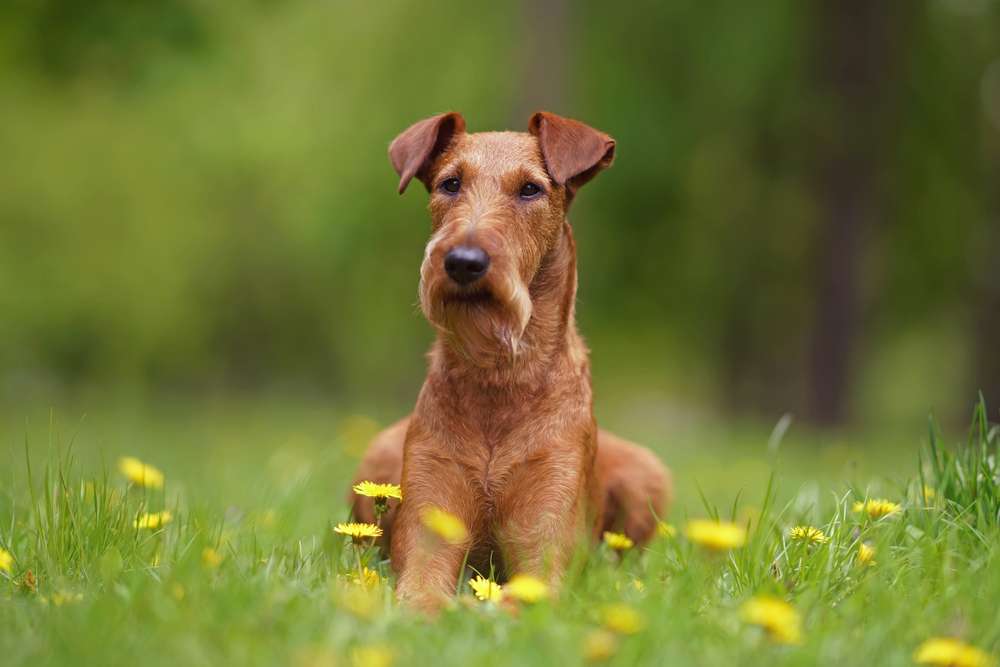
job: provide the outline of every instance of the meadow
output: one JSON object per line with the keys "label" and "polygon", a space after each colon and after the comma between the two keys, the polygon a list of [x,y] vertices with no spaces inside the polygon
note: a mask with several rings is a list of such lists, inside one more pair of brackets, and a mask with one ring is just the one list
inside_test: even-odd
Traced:
{"label": "meadow", "polygon": [[[626,665],[986,665],[1000,658],[1000,512],[996,423],[1000,401],[1000,0],[639,2],[626,11],[600,0],[442,3],[414,2],[44,0],[0,3],[0,518],[0,667],[67,665],[189,666]],[[584,549],[557,597],[501,583],[500,601],[480,600],[462,580],[452,606],[431,622],[394,603],[391,565],[335,528],[347,520],[349,482],[370,436],[412,407],[434,332],[416,306],[416,286],[430,227],[422,187],[400,197],[386,148],[417,119],[453,109],[464,114],[470,131],[524,130],[533,111],[544,109],[583,121],[617,140],[615,167],[586,186],[571,210],[579,267],[578,323],[590,350],[599,424],[653,449],[674,472],[677,498],[652,544],[633,547],[615,537]]]}
{"label": "meadow", "polygon": [[944,434],[917,421],[906,434],[815,435],[783,421],[775,430],[651,417],[630,431],[610,416],[610,425],[653,446],[677,476],[677,499],[654,542],[641,549],[611,540],[583,552],[559,595],[537,598],[503,585],[501,602],[479,600],[463,581],[452,606],[432,621],[396,606],[391,593],[391,568],[363,541],[357,545],[333,529],[347,518],[346,492],[356,461],[378,422],[367,416],[340,412],[320,401],[230,400],[216,402],[62,406],[51,410],[4,412],[0,426],[4,450],[0,470],[0,643],[5,665],[417,665],[647,664],[696,665],[992,664],[1000,643],[1000,479],[997,456],[1000,438],[980,403],[970,431]]}

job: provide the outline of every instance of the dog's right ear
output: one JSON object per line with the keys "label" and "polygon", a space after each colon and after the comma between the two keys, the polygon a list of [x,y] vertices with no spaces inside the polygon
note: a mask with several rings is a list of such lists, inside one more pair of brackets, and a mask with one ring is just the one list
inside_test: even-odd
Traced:
{"label": "dog's right ear", "polygon": [[458,112],[450,112],[430,117],[414,124],[394,139],[389,148],[389,156],[393,166],[400,177],[398,192],[402,194],[413,177],[418,177],[430,191],[429,175],[428,171],[435,158],[446,149],[456,135],[463,133],[465,129],[465,120]]}

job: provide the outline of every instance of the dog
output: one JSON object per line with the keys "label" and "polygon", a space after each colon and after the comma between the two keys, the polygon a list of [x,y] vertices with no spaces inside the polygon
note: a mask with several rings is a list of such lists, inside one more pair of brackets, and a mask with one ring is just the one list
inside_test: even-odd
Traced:
{"label": "dog", "polygon": [[[639,546],[650,540],[673,495],[670,473],[651,452],[595,426],[588,353],[574,322],[577,275],[575,241],[566,213],[581,187],[613,163],[616,142],[607,135],[580,122],[546,112],[534,113],[526,132],[466,133],[464,117],[453,111],[421,120],[404,131],[390,144],[389,157],[399,177],[400,195],[415,177],[429,190],[432,231],[420,269],[419,304],[437,335],[428,356],[428,372],[413,413],[375,436],[354,479],[401,484],[404,499],[382,516],[382,546],[390,552],[398,600],[422,610],[437,611],[454,593],[465,562],[480,572],[496,572],[500,580],[516,573],[534,574],[556,590],[577,545],[588,533],[595,541],[607,530],[621,530]],[[459,545],[426,539],[420,514],[433,506],[459,517],[469,532]],[[358,521],[375,522],[373,501],[348,494],[354,516]]]}

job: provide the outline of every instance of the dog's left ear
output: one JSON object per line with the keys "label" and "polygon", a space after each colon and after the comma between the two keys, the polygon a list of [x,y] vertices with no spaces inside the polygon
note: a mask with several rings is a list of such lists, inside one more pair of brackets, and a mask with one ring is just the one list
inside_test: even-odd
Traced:
{"label": "dog's left ear", "polygon": [[583,123],[539,110],[529,120],[529,132],[538,139],[545,164],[552,178],[560,185],[565,185],[570,197],[582,186],[598,173],[612,164],[615,151],[615,141],[610,136]]}
{"label": "dog's left ear", "polygon": [[463,133],[466,125],[463,116],[455,111],[430,117],[415,123],[395,138],[389,148],[389,156],[393,166],[400,177],[398,192],[402,194],[412,178],[418,177],[430,191],[428,171],[434,159],[449,146],[454,136]]}

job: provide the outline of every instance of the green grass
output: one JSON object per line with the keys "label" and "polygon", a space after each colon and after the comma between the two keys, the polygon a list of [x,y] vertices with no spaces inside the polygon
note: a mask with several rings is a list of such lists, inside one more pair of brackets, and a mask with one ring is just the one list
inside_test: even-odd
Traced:
{"label": "green grass", "polygon": [[[915,647],[931,636],[956,636],[996,654],[1000,642],[1000,482],[997,432],[980,403],[967,441],[956,447],[931,425],[929,441],[918,424],[905,436],[821,437],[791,430],[781,442],[756,428],[698,424],[662,429],[653,417],[637,420],[646,428],[618,429],[651,444],[675,470],[679,499],[667,520],[681,528],[688,518],[720,515],[750,528],[745,548],[714,555],[684,539],[663,537],[619,561],[603,547],[590,550],[586,565],[571,574],[558,601],[522,607],[518,615],[471,600],[468,590],[433,623],[396,607],[387,584],[360,598],[350,580],[359,555],[330,529],[347,515],[343,492],[373,422],[308,401],[246,401],[135,407],[74,406],[55,413],[9,412],[0,421],[4,452],[0,467],[0,545],[16,557],[10,574],[0,573],[0,651],[5,665],[275,665],[352,664],[352,651],[371,646],[389,647],[397,665],[578,664],[608,605],[623,602],[640,614],[644,628],[635,634],[618,636],[611,664],[730,665],[910,665]],[[796,646],[779,646],[740,618],[740,605],[759,593],[791,601],[802,617],[803,642]],[[131,489],[114,467],[122,455],[134,455],[161,468],[168,478],[164,490]],[[855,500],[883,496],[903,505],[900,513],[873,522],[852,511]],[[808,547],[788,540],[788,528],[803,523],[820,527],[831,540]],[[171,510],[175,519],[159,530],[134,528],[141,510]],[[861,541],[876,548],[875,565],[863,566],[856,558]],[[204,550],[213,549],[224,558],[216,568],[205,563]],[[88,417],[65,424],[55,415],[82,413]],[[388,576],[389,568],[366,552],[368,563]],[[936,492],[928,503],[921,497],[924,486]]]}

